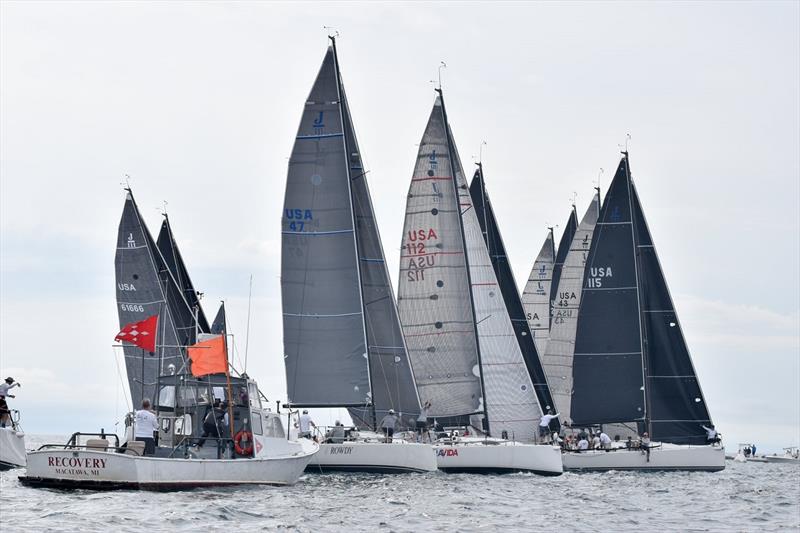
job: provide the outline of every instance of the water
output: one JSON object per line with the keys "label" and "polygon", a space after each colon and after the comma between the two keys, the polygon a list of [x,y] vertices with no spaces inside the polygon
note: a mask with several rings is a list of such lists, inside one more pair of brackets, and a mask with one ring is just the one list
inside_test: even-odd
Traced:
{"label": "water", "polygon": [[[526,474],[494,475],[443,474],[383,475],[352,474],[306,475],[293,487],[234,487],[165,493],[130,491],[106,492],[76,491],[71,492],[26,488],[17,481],[21,469],[0,474],[0,530],[17,531],[161,531],[228,531],[289,529],[302,532],[347,530],[358,531],[411,531],[430,530],[453,531],[605,531],[609,530],[756,531],[800,529],[800,465],[728,462],[726,470],[718,473],[695,472],[566,474],[551,478]],[[28,445],[36,445],[41,439],[31,438]]]}

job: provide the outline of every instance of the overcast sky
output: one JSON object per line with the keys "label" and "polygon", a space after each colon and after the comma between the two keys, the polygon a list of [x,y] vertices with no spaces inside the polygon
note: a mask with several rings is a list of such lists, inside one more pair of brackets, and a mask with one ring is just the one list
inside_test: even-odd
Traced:
{"label": "overcast sky", "polygon": [[619,159],[619,145],[630,132],[630,165],[711,413],[729,446],[752,440],[769,450],[800,442],[800,14],[799,2],[410,4],[126,3],[0,3],[0,372],[24,383],[11,405],[22,409],[26,431],[51,434],[111,427],[127,408],[112,343],[117,330],[113,262],[126,173],[152,232],[158,231],[164,201],[189,270],[209,315],[225,297],[243,365],[249,275],[255,276],[248,368],[272,401],[285,397],[280,308],[280,223],[287,161],[305,100],[328,44],[324,25],[338,28],[340,62],[391,273],[396,284],[405,199],[419,141],[434,99],[432,81],[441,60],[449,116],[463,161],[469,165],[482,140],[486,181],[519,286],[523,284],[550,225],[564,226],[574,192],[582,216],[600,171],[604,193]]}

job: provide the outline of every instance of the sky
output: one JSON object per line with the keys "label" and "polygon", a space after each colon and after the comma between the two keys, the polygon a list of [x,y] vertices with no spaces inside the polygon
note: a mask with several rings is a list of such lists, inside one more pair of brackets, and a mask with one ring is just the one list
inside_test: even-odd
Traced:
{"label": "sky", "polygon": [[[470,167],[482,142],[486,182],[518,284],[521,288],[551,224],[560,235],[573,199],[581,216],[597,183],[606,191],[628,133],[631,169],[710,411],[729,447],[754,440],[764,452],[800,443],[800,2],[343,3],[13,2],[0,2],[0,374],[13,376],[24,385],[10,405],[23,411],[23,427],[30,433],[62,434],[115,427],[127,409],[120,354],[112,347],[118,328],[113,263],[126,174],[151,232],[157,232],[165,204],[180,247],[208,315],[225,298],[237,351],[235,364],[257,379],[270,401],[285,399],[280,302],[280,223],[287,163],[303,106],[327,47],[327,26],[337,29],[340,63],[391,274],[396,285],[404,205],[419,142],[434,99],[433,84],[440,61],[449,117],[463,162]],[[253,279],[249,347],[245,353],[249,279]]]}

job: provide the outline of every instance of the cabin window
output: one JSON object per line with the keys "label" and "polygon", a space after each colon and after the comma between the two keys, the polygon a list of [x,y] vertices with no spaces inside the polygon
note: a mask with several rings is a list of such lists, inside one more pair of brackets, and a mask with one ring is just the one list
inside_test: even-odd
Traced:
{"label": "cabin window", "polygon": [[162,387],[159,394],[158,403],[159,407],[175,408],[175,387],[170,385]]}
{"label": "cabin window", "polygon": [[253,383],[248,384],[249,395],[249,399],[250,407],[256,409],[261,409],[261,404],[257,386]]}
{"label": "cabin window", "polygon": [[259,435],[263,435],[263,430],[261,414],[258,412],[252,412],[251,415],[252,430],[254,434]]}
{"label": "cabin window", "polygon": [[273,415],[266,418],[264,422],[265,424],[265,436],[268,437],[281,438],[285,438],[285,434],[279,417]]}
{"label": "cabin window", "polygon": [[189,407],[194,406],[198,404],[198,395],[197,388],[193,386],[179,386],[178,389],[178,405],[184,407]]}

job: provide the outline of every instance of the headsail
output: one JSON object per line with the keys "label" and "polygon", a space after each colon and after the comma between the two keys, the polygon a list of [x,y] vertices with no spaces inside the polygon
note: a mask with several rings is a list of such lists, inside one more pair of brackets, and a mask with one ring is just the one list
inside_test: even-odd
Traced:
{"label": "headsail", "polygon": [[398,296],[398,307],[421,401],[432,403],[431,416],[445,417],[471,414],[479,411],[482,396],[477,343],[460,217],[459,198],[454,181],[455,163],[452,155],[441,97],[437,96],[421,141],[407,199],[401,254]]}
{"label": "headsail", "polygon": [[490,201],[483,185],[482,168],[480,164],[469,191],[459,183],[463,224],[464,224],[476,317],[486,400],[486,411],[492,434],[498,437],[505,430],[510,437],[522,440],[534,439],[538,420],[542,413],[540,402],[547,406],[552,404],[544,373],[527,324]]}
{"label": "headsail", "polygon": [[127,194],[119,226],[115,260],[116,296],[120,327],[142,320],[150,316],[158,315],[159,330],[156,339],[156,352],[151,354],[126,343],[123,349],[130,393],[134,408],[139,408],[144,397],[153,400],[158,378],[172,364],[178,372],[183,368],[185,359],[181,346],[185,346],[178,334],[177,326],[171,310],[181,297],[179,288],[174,283],[150,233],[142,219],[130,189]]}
{"label": "headsail", "polygon": [[551,328],[554,310],[556,291],[559,283],[564,262],[569,251],[571,243],[578,225],[577,215],[574,204],[573,205],[566,225],[563,232],[557,249],[553,268],[551,284],[549,322]]}
{"label": "headsail", "polygon": [[305,106],[289,163],[282,221],[282,293],[284,354],[289,402],[294,405],[343,407],[367,405],[371,402],[365,331],[356,249],[356,241],[349,183],[348,158],[345,153],[342,117],[333,48],[329,48]]}
{"label": "headsail", "polygon": [[555,256],[555,246],[553,232],[553,228],[549,228],[548,234],[534,263],[522,295],[522,304],[537,350],[540,355],[544,354],[549,337],[549,327],[551,303],[550,301],[551,287]]}
{"label": "headsail", "polygon": [[165,262],[182,292],[187,305],[181,304],[178,309],[173,310],[174,314],[187,314],[186,320],[190,325],[188,333],[189,339],[188,344],[193,344],[196,328],[202,333],[209,333],[209,325],[199,301],[198,293],[195,289],[189,276],[188,271],[178,247],[166,212],[157,240],[157,246]]}
{"label": "headsail", "polygon": [[553,288],[554,299],[553,316],[548,342],[543,358],[543,362],[558,411],[564,420],[570,420],[570,415],[572,392],[572,364],[575,345],[575,338],[586,263],[594,230],[599,212],[599,193],[592,200],[578,227],[570,244],[561,272],[560,280],[557,288]]}
{"label": "headsail", "polygon": [[218,312],[214,319],[209,332],[212,334],[227,334],[227,326],[226,317],[225,306],[224,302],[221,302]]}

